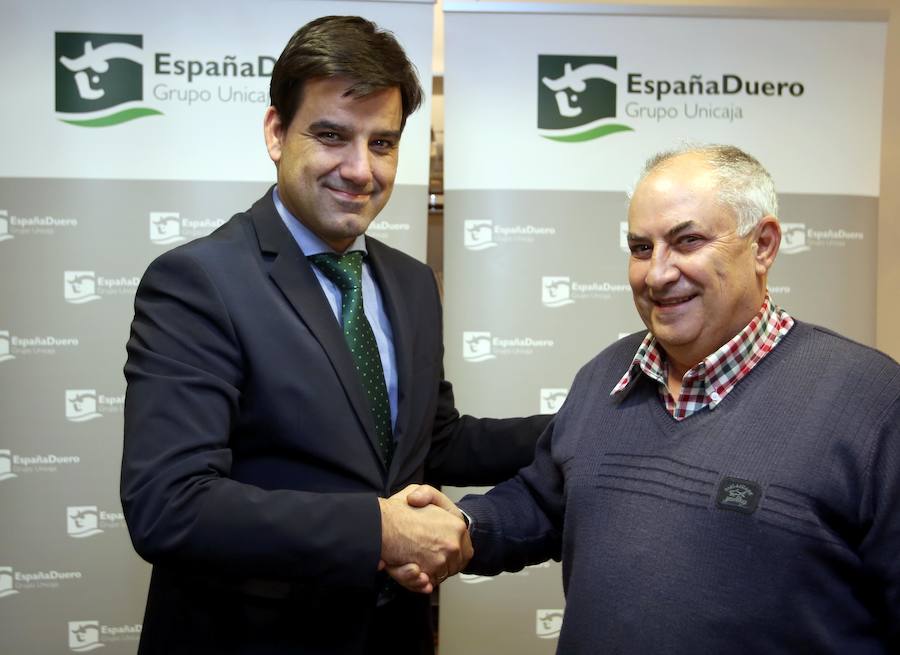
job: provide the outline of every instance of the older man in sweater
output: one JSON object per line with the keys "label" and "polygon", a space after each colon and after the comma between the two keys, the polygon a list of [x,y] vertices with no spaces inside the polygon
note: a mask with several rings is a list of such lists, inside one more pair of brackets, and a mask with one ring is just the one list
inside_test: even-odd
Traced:
{"label": "older man in sweater", "polygon": [[[900,653],[900,366],[888,357],[823,328],[796,320],[772,302],[765,283],[781,240],[773,182],[760,163],[735,147],[710,146],[665,153],[649,161],[631,199],[629,214],[629,277],[637,309],[649,331],[625,338],[600,353],[579,372],[565,404],[539,442],[534,463],[484,496],[468,496],[459,504],[470,518],[475,555],[467,571],[489,575],[561,557],[567,602],[559,653]],[[455,511],[444,497],[423,486],[409,502],[435,502]]]}

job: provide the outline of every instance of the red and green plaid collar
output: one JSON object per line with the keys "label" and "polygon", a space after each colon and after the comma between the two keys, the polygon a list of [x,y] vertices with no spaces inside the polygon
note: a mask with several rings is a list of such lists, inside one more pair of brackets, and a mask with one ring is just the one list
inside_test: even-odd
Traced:
{"label": "red and green plaid collar", "polygon": [[784,310],[773,304],[767,294],[760,312],[733,338],[686,373],[683,378],[681,391],[678,400],[674,399],[667,389],[667,365],[664,352],[650,332],[645,337],[626,373],[609,395],[628,392],[639,371],[660,383],[658,389],[669,413],[677,420],[681,420],[706,407],[713,410],[736,385],[744,377],[772,350],[793,325],[794,321]]}

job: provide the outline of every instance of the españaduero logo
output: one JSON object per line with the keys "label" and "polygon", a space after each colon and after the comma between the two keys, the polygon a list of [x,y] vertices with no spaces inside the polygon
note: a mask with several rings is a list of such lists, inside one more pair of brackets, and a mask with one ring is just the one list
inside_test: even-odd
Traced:
{"label": "espa\u00f1aduero logo", "polygon": [[11,479],[17,477],[12,468],[12,452],[8,449],[0,449],[0,481]]}
{"label": "espa\u00f1aduero logo", "polygon": [[149,236],[151,243],[158,245],[170,245],[207,235],[225,223],[225,219],[200,219],[181,216],[180,212],[170,212],[155,211],[149,213]]}
{"label": "espa\u00f1aduero logo", "polygon": [[55,32],[55,93],[57,117],[63,122],[80,127],[108,127],[144,117],[163,114],[158,110],[143,104],[143,68],[144,56],[142,35],[87,32]]}
{"label": "espa\u00f1aduero logo", "polygon": [[543,306],[551,308],[559,308],[583,300],[610,300],[614,295],[631,293],[630,286],[626,283],[603,281],[594,281],[586,282],[574,280],[569,276],[543,276],[541,280],[541,299]]}
{"label": "espa\u00f1aduero logo", "polygon": [[96,506],[70,506],[66,508],[67,526],[67,536],[78,539],[91,537],[107,531],[126,527],[124,515],[121,511],[108,511],[100,509]]}
{"label": "espa\u00f1aduero logo", "polygon": [[103,417],[97,410],[97,393],[95,389],[71,389],[65,391],[65,416],[68,421],[75,422],[83,422]]}
{"label": "espa\u00f1aduero logo", "polygon": [[64,585],[80,581],[85,577],[81,571],[69,571],[53,569],[49,570],[27,571],[17,570],[10,566],[0,566],[0,598],[6,597],[21,593],[36,590],[57,589]]}
{"label": "espa\u00f1aduero logo", "polygon": [[536,635],[542,639],[553,639],[558,638],[562,627],[564,613],[563,609],[536,609]]}
{"label": "espa\u00f1aduero logo", "polygon": [[18,592],[14,587],[14,572],[12,567],[8,566],[0,566],[0,598],[2,598],[17,594]]}
{"label": "espa\u00f1aduero logo", "polygon": [[66,302],[73,304],[83,304],[101,299],[106,296],[127,295],[133,294],[140,282],[140,278],[136,276],[123,276],[111,277],[98,274],[94,271],[88,270],[64,271],[64,298]]}
{"label": "espa\u00f1aduero logo", "polygon": [[90,620],[86,621],[72,621],[68,622],[69,648],[74,652],[88,652],[104,646],[100,639],[100,622],[95,620]]}
{"label": "espa\u00f1aduero logo", "polygon": [[555,308],[575,303],[571,296],[571,279],[567,276],[543,276],[541,284],[541,299],[544,306]]}
{"label": "espa\u00f1aduero logo", "polygon": [[0,242],[6,241],[14,238],[14,235],[9,233],[9,220],[8,211],[4,209],[5,210],[0,210]]}
{"label": "espa\u00f1aduero logo", "polygon": [[490,220],[464,220],[464,247],[470,250],[483,250],[495,247],[499,244],[493,240],[493,222]]}
{"label": "espa\u00f1aduero logo", "polygon": [[187,240],[182,234],[180,214],[176,212],[150,212],[149,217],[149,236],[152,243],[160,245],[167,245]]}
{"label": "espa\u00f1aduero logo", "polygon": [[[744,120],[745,112],[758,110],[762,107],[756,101],[802,98],[806,87],[800,80],[750,79],[734,71],[715,72],[711,75],[694,74],[671,77],[657,77],[644,71],[622,71],[617,56],[551,55],[538,55],[538,134],[544,137],[562,142],[579,143],[621,132],[634,131],[636,125],[660,124],[665,121],[735,122]],[[630,120],[631,126],[619,122],[618,116]]]}
{"label": "espa\u00f1aduero logo", "polygon": [[[138,641],[142,630],[142,624],[108,625],[96,620],[68,621],[68,639],[69,649],[74,652],[87,652],[105,646],[109,643]],[[133,653],[134,645],[127,649]]]}
{"label": "espa\u00f1aduero logo", "polygon": [[67,519],[67,535],[73,538],[85,538],[94,536],[103,532],[99,527],[99,512],[97,506],[69,506],[66,513]]}
{"label": "espa\u00f1aduero logo", "polygon": [[36,473],[56,473],[60,466],[76,465],[80,463],[80,455],[63,455],[50,453],[46,454],[31,454],[25,455],[12,453],[9,449],[0,449],[0,482],[18,477],[22,475],[28,475]]}
{"label": "espa\u00f1aduero logo", "polygon": [[27,336],[11,335],[8,330],[0,330],[0,363],[14,359],[18,356],[45,355],[55,355],[59,348],[78,347],[80,343],[78,337],[49,336],[51,335]]}
{"label": "espa\u00f1aduero logo", "polygon": [[482,362],[497,358],[499,356],[522,355],[532,355],[536,350],[556,347],[553,339],[543,339],[526,336],[506,336],[498,337],[487,331],[464,331],[462,334],[463,360],[472,363]]}
{"label": "espa\u00f1aduero logo", "polygon": [[538,55],[538,129],[540,136],[562,142],[583,142],[620,132],[631,131],[634,128],[616,121],[617,103],[617,57],[609,56]]}
{"label": "espa\u00f1aduero logo", "polygon": [[77,423],[84,422],[100,418],[105,414],[122,413],[124,409],[124,394],[118,394],[98,393],[96,389],[67,389],[65,393],[65,416],[68,421]]}
{"label": "espa\u00f1aduero logo", "polygon": [[568,393],[568,388],[540,388],[539,414],[555,414],[561,408],[567,397]]}
{"label": "espa\u00f1aduero logo", "polygon": [[92,271],[64,271],[64,298],[66,302],[73,304],[82,304],[98,300],[101,298],[97,293],[96,274]]}
{"label": "espa\u00f1aduero logo", "polygon": [[782,235],[781,252],[788,254],[795,254],[810,250],[807,240],[807,231],[804,223],[781,223]]}
{"label": "espa\u00f1aduero logo", "polygon": [[815,247],[844,247],[850,242],[861,242],[865,240],[865,235],[863,231],[840,228],[812,228],[803,223],[781,223],[782,237],[781,252],[790,255],[808,251]]}
{"label": "espa\u00f1aduero logo", "polygon": [[496,357],[492,352],[492,338],[490,332],[476,331],[467,331],[463,333],[463,357],[465,361],[474,362],[480,362],[490,360]]}
{"label": "espa\u00f1aduero logo", "polygon": [[463,244],[466,249],[473,251],[480,251],[496,247],[501,244],[522,243],[533,243],[539,238],[555,236],[557,232],[556,227],[527,224],[528,225],[503,225],[495,224],[491,219],[473,219],[464,221],[463,228]]}
{"label": "espa\u00f1aduero logo", "polygon": [[11,352],[11,338],[8,330],[0,330],[0,362],[2,362],[14,359],[16,357]]}

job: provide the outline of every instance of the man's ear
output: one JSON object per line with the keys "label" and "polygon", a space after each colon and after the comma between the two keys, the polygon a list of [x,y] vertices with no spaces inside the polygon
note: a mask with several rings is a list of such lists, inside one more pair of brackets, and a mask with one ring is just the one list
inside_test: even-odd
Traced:
{"label": "man's ear", "polygon": [[283,143],[286,136],[286,129],[277,110],[273,106],[269,106],[266,111],[264,118],[264,135],[267,149],[271,159],[277,165],[281,159]]}
{"label": "man's ear", "polygon": [[777,255],[781,241],[781,229],[777,218],[771,215],[766,215],[754,229],[754,256],[757,274],[765,276],[773,264]]}

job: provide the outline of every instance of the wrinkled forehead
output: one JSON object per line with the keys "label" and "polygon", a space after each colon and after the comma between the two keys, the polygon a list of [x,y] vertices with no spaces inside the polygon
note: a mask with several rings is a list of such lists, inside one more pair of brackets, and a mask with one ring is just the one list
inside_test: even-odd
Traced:
{"label": "wrinkled forehead", "polygon": [[670,158],[658,164],[641,178],[635,190],[635,195],[643,188],[650,188],[660,192],[668,192],[677,191],[682,188],[690,188],[698,192],[702,191],[713,190],[717,187],[717,178],[715,169],[704,157],[696,153],[685,153]]}
{"label": "wrinkled forehead", "polygon": [[675,226],[690,222],[696,226],[731,228],[736,220],[732,210],[720,201],[717,180],[714,169],[704,162],[683,156],[663,163],[644,177],[636,187],[629,204],[628,212],[629,232],[636,234],[650,235],[667,232]]}

